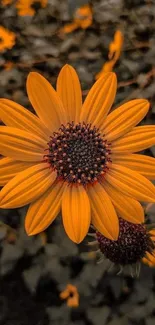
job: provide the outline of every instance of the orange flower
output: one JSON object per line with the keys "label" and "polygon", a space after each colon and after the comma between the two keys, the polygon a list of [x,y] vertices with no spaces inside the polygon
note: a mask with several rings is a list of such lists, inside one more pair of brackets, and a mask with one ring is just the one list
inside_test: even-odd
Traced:
{"label": "orange flower", "polygon": [[12,32],[6,29],[2,26],[0,26],[0,51],[7,50],[5,49],[10,49],[15,45],[15,41],[16,35]]}
{"label": "orange flower", "polygon": [[87,29],[92,23],[92,10],[90,6],[91,5],[84,5],[76,10],[74,18],[76,23],[78,24],[80,28],[85,29]]}
{"label": "orange flower", "polygon": [[142,207],[138,201],[155,202],[155,188],[149,179],[155,179],[155,169],[154,158],[133,153],[139,151],[155,144],[155,126],[151,125],[135,127],[149,111],[149,104],[147,100],[143,99],[132,100],[122,105],[108,114],[113,103],[117,87],[117,79],[114,73],[105,73],[93,86],[89,92],[82,107],[82,94],[79,79],[74,69],[68,65],[64,65],[58,77],[56,91],[44,77],[34,72],[30,73],[27,80],[27,90],[30,101],[36,112],[37,117],[21,106],[12,101],[5,99],[0,99],[0,112],[1,120],[8,126],[0,126],[0,154],[4,156],[0,161],[0,186],[5,185],[0,193],[0,208],[15,208],[30,204],[26,218],[26,230],[29,235],[33,235],[43,231],[47,228],[61,211],[64,227],[70,239],[79,244],[87,234],[91,222],[99,232],[112,240],[117,240],[119,232],[119,224],[117,214],[128,221],[135,223],[140,223],[144,221],[144,215]]}
{"label": "orange flower", "polygon": [[103,66],[101,70],[96,76],[96,81],[103,73],[107,72],[111,72],[112,71],[114,66],[118,60],[120,56],[122,50],[123,42],[123,35],[121,31],[117,30],[115,33],[113,42],[110,43],[109,48],[109,52],[108,57],[110,61],[107,61]]}
{"label": "orange flower", "polygon": [[78,307],[79,305],[79,296],[78,291],[76,287],[70,284],[69,283],[66,287],[66,289],[60,293],[60,298],[63,299],[67,299],[67,305],[70,307]]}
{"label": "orange flower", "polygon": [[33,16],[35,13],[35,9],[33,9],[33,5],[35,5],[35,3],[39,3],[42,8],[45,8],[47,5],[47,1],[49,0],[18,0],[16,4],[16,8],[18,9],[18,14],[21,16]]}
{"label": "orange flower", "polygon": [[92,18],[93,20],[92,14],[92,10],[90,6],[88,5],[83,5],[83,6],[77,9],[76,10],[74,14],[73,22],[69,24],[67,24],[59,31],[66,34],[69,33],[70,33],[78,28],[87,29],[92,23]]}

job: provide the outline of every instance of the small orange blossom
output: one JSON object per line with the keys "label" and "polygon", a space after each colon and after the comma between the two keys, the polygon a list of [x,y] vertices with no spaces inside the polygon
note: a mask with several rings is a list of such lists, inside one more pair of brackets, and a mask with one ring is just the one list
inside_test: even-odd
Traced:
{"label": "small orange blossom", "polygon": [[62,33],[66,33],[64,34],[70,33],[78,28],[87,29],[92,23],[92,10],[90,6],[91,5],[83,5],[83,6],[77,9],[76,10],[74,14],[73,22],[69,24],[67,24],[59,31]]}
{"label": "small orange blossom", "polygon": [[110,43],[109,48],[109,52],[108,56],[109,60],[114,60],[115,62],[119,59],[121,52],[123,44],[124,37],[123,36],[122,32],[119,30],[117,30],[114,35],[114,39],[113,42]]}
{"label": "small orange blossom", "polygon": [[68,307],[78,307],[79,305],[79,294],[76,286],[71,285],[73,284],[68,284],[66,287],[66,289],[60,293],[60,298],[64,300],[65,299],[67,299],[67,303]]}
{"label": "small orange blossom", "polygon": [[49,0],[18,0],[16,4],[16,8],[18,9],[18,14],[21,16],[33,16],[35,13],[35,9],[33,9],[32,5],[36,3],[40,3],[40,5],[43,9],[44,8],[47,6],[47,1]]}
{"label": "small orange blossom", "polygon": [[109,48],[109,53],[108,55],[109,61],[106,62],[103,66],[101,70],[96,76],[96,80],[105,72],[111,72],[113,70],[114,66],[118,60],[120,56],[122,50],[123,42],[123,35],[121,31],[119,30],[117,30],[114,35],[114,40],[110,43]]}
{"label": "small orange blossom", "polygon": [[11,49],[15,44],[16,35],[12,32],[6,29],[2,26],[0,26],[0,51],[6,50],[7,49]]}

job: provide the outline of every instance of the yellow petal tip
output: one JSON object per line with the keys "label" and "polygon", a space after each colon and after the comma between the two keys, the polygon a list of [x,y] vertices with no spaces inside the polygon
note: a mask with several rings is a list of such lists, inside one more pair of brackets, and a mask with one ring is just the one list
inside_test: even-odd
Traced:
{"label": "yellow petal tip", "polygon": [[112,235],[111,233],[112,239],[113,241],[117,241],[119,236],[119,221],[116,227],[116,224],[115,227],[115,231],[113,231]]}
{"label": "yellow petal tip", "polygon": [[27,220],[25,220],[25,229],[26,233],[28,236],[32,236],[37,234],[40,232],[36,231],[36,229],[33,229],[32,224],[30,225],[27,224]]}
{"label": "yellow petal tip", "polygon": [[72,240],[75,244],[79,244],[83,241],[81,240],[73,240],[72,238]]}
{"label": "yellow petal tip", "polygon": [[61,68],[66,68],[73,67],[71,65],[67,64],[66,64]]}
{"label": "yellow petal tip", "polygon": [[33,236],[33,233],[28,233],[26,232],[29,237]]}
{"label": "yellow petal tip", "polygon": [[75,244],[79,244],[84,240],[85,236],[80,237],[82,236],[76,236],[76,235],[72,233],[73,234],[67,234],[70,240],[74,242]]}
{"label": "yellow petal tip", "polygon": [[70,70],[71,71],[75,70],[74,71],[76,70],[71,66],[72,65],[66,64],[61,68],[61,71],[69,70],[68,71]]}
{"label": "yellow petal tip", "polygon": [[32,231],[29,230],[25,227],[26,234],[30,237],[31,236],[37,235],[39,232],[35,231],[36,230]]}
{"label": "yellow petal tip", "polygon": [[116,241],[118,240],[119,234],[119,233],[113,237],[113,240]]}
{"label": "yellow petal tip", "polygon": [[30,80],[31,79],[38,77],[44,78],[42,75],[37,72],[32,71],[32,72],[29,73],[27,77],[27,84]]}
{"label": "yellow petal tip", "polygon": [[117,77],[115,73],[113,72],[106,72],[102,75],[104,76],[102,76],[96,81],[98,82],[100,81],[101,82],[105,80],[107,81],[108,79],[108,83],[115,85],[116,88],[117,84]]}

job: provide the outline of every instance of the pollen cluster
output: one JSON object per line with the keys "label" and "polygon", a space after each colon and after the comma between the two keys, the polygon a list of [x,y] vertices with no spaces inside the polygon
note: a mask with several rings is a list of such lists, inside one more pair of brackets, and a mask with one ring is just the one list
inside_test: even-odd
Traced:
{"label": "pollen cluster", "polygon": [[152,252],[154,248],[154,244],[150,237],[149,233],[147,231],[145,226],[141,224],[133,224],[122,219],[120,219],[119,222],[120,229],[119,236],[117,241],[113,241],[108,239],[98,232],[96,232],[96,237],[101,251],[107,259],[116,264],[124,265],[137,263],[139,261],[145,256],[146,252]]}
{"label": "pollen cluster", "polygon": [[109,144],[101,135],[99,131],[96,127],[93,127],[89,124],[82,123],[74,124],[73,122],[66,125],[61,125],[58,131],[53,133],[48,144],[48,154],[44,156],[50,164],[53,169],[57,171],[58,177],[63,179],[71,183],[80,183],[84,185],[89,183],[93,183],[98,180],[101,176],[105,174],[106,170],[108,169],[108,165],[110,161],[110,151]]}

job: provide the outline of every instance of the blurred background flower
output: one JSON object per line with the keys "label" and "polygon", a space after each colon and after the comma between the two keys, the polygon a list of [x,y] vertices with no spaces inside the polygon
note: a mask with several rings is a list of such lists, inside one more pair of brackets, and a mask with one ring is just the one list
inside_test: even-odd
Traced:
{"label": "blurred background flower", "polygon": [[76,9],[74,13],[73,20],[73,22],[69,24],[67,24],[60,30],[60,34],[63,33],[67,34],[70,33],[79,28],[85,29],[92,25],[92,18],[93,20],[92,10],[91,6],[87,4],[88,5],[84,5],[79,8]]}
{"label": "blurred background flower", "polygon": [[119,59],[120,57],[123,45],[123,39],[124,41],[123,33],[119,30],[117,30],[114,35],[114,40],[110,43],[109,47],[109,51],[108,56],[109,61],[105,62],[105,63],[102,68],[100,72],[96,75],[96,79],[97,79],[102,76],[105,72],[109,72],[112,71],[115,65]]}
{"label": "blurred background flower", "polygon": [[17,0],[15,6],[16,7],[18,11],[18,15],[21,16],[32,16],[34,15],[36,11],[35,12],[35,7],[45,8],[47,5],[48,0]]}
{"label": "blurred background flower", "polygon": [[79,294],[76,286],[74,286],[70,284],[69,283],[66,287],[66,289],[60,293],[60,298],[63,300],[67,299],[67,306],[70,307],[78,307],[79,305]]}
{"label": "blurred background flower", "polygon": [[12,32],[6,29],[2,26],[0,26],[0,50],[1,52],[7,49],[10,49],[15,45],[15,41],[16,37],[15,33]]}

